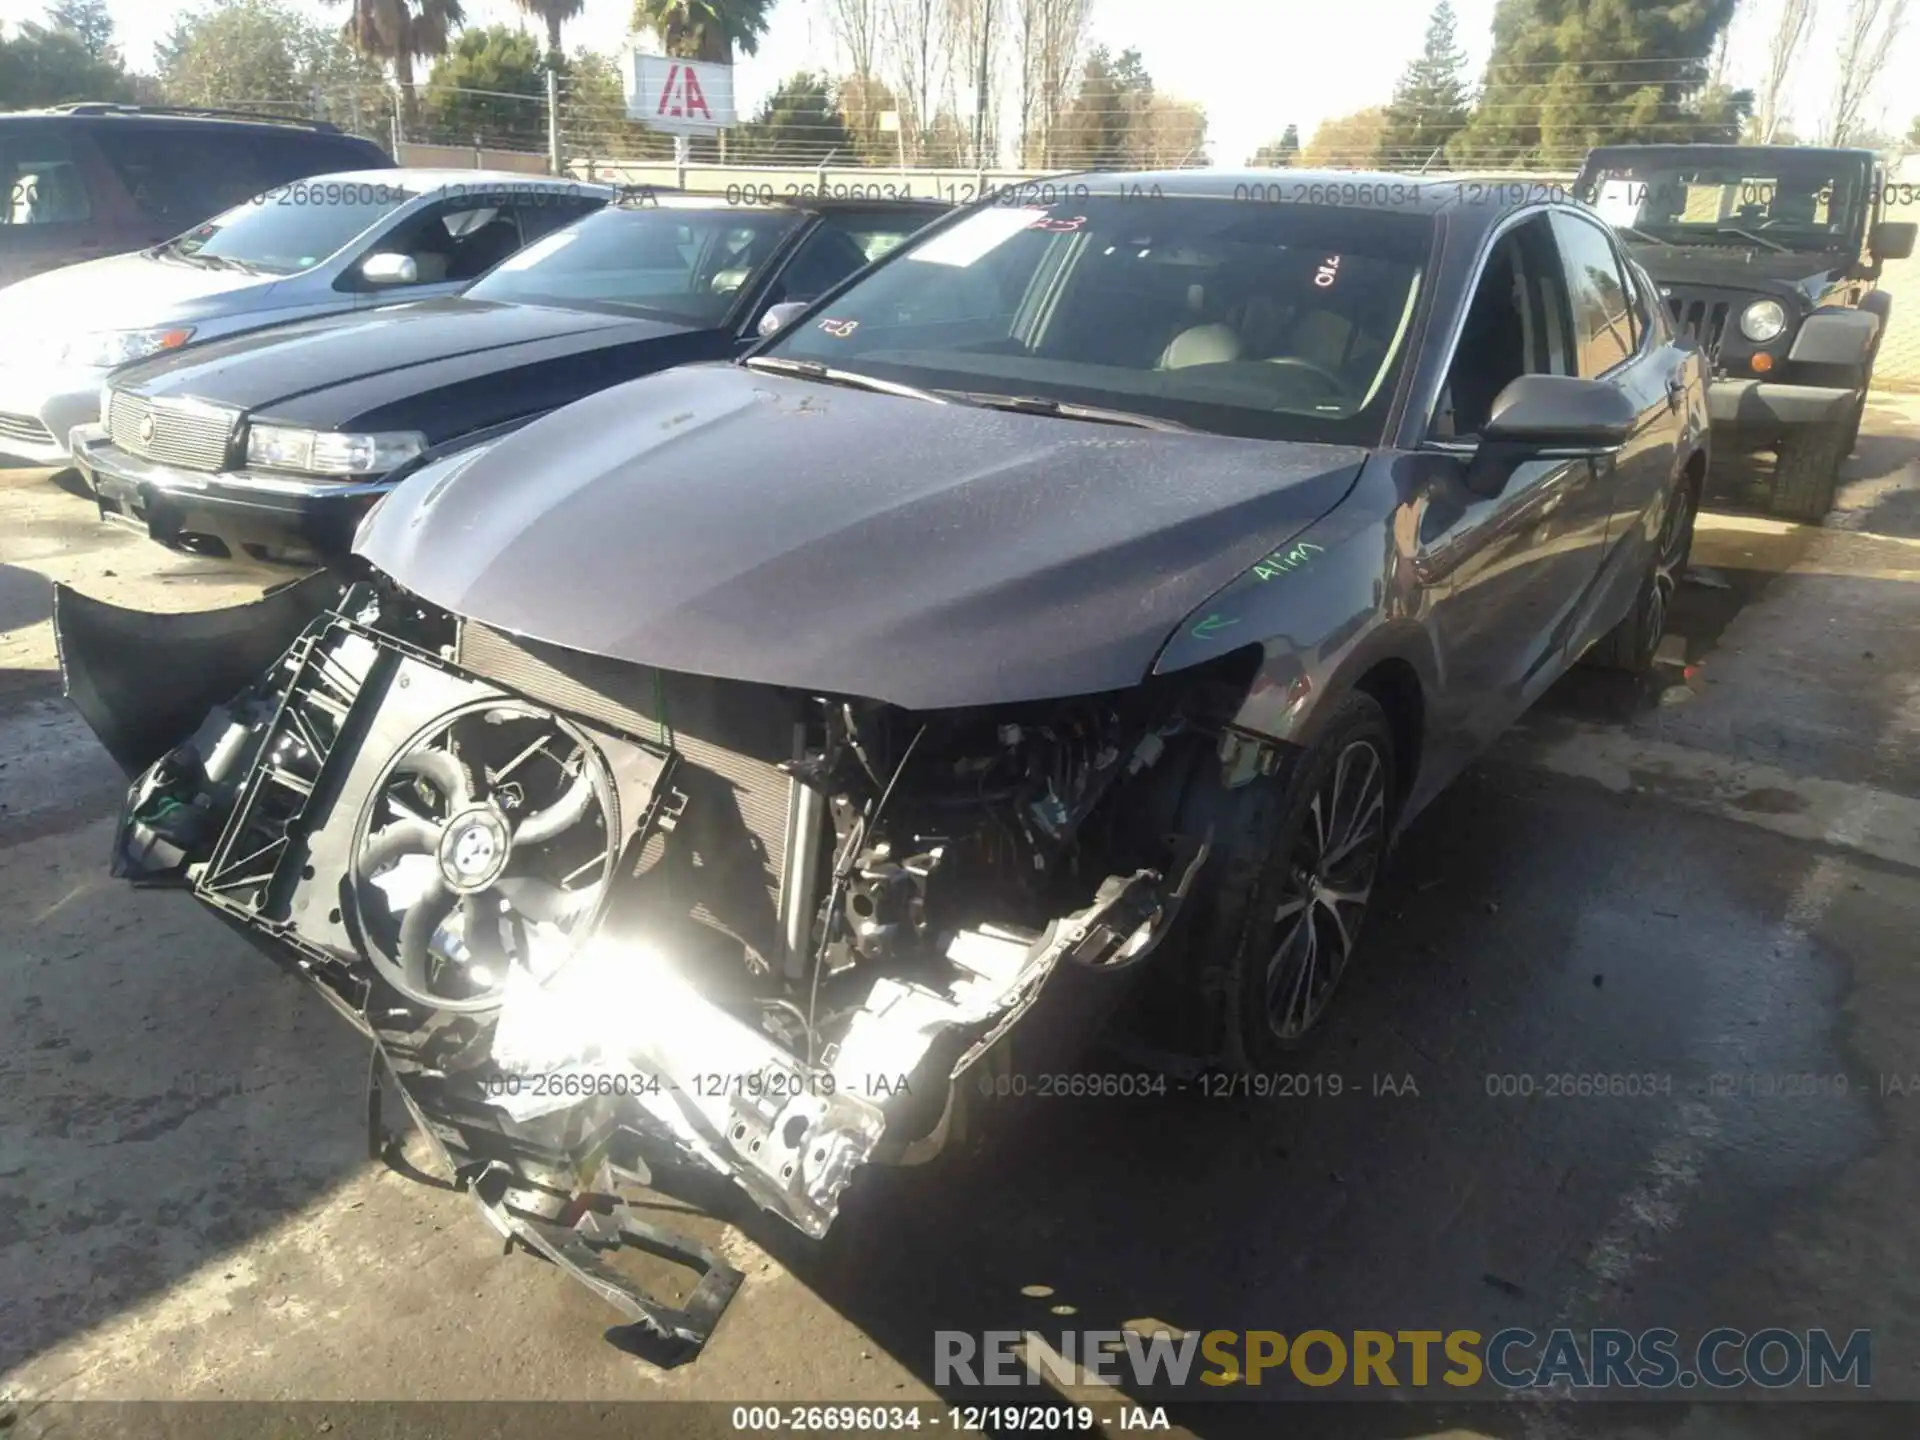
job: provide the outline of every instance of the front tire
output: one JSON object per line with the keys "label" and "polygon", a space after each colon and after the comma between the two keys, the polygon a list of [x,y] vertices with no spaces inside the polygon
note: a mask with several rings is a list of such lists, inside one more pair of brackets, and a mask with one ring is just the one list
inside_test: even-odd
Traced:
{"label": "front tire", "polygon": [[1809,426],[1791,433],[1781,442],[1772,484],[1770,509],[1777,515],[1805,523],[1818,523],[1831,510],[1838,479],[1838,471],[1849,450],[1848,422]]}
{"label": "front tire", "polygon": [[1255,1071],[1282,1062],[1312,1037],[1351,962],[1388,847],[1396,794],[1393,732],[1379,703],[1358,691],[1342,699],[1317,740],[1271,777],[1259,781],[1234,851],[1229,853],[1201,935],[1210,955],[1225,955],[1226,1060],[1240,1068]]}
{"label": "front tire", "polygon": [[1867,399],[1865,386],[1850,413],[1842,446],[1842,458],[1852,455],[1857,448],[1860,430],[1863,422]]}

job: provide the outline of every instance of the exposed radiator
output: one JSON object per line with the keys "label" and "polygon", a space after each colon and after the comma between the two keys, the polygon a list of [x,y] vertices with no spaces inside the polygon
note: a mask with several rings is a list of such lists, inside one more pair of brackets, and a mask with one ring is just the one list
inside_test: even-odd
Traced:
{"label": "exposed radiator", "polygon": [[731,936],[771,969],[781,966],[783,950],[779,908],[792,781],[777,765],[793,757],[799,709],[785,694],[772,688],[609,661],[463,621],[456,660],[463,669],[551,706],[673,750],[682,760],[673,785],[688,796],[685,816],[670,834],[654,833],[633,866],[647,920],[667,927],[680,918]]}

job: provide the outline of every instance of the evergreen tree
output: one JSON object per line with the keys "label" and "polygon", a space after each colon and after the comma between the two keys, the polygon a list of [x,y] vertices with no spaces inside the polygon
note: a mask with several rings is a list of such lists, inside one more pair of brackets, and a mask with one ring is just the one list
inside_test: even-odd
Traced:
{"label": "evergreen tree", "polygon": [[730,140],[730,156],[743,163],[820,165],[832,158],[843,164],[855,163],[856,145],[828,75],[802,72],[783,82],[765,102],[750,122],[734,132]]}
{"label": "evergreen tree", "polygon": [[1301,146],[1297,124],[1288,124],[1279,140],[1266,142],[1256,150],[1249,163],[1254,168],[1290,168],[1297,164]]}
{"label": "evergreen tree", "polygon": [[1388,108],[1388,125],[1384,140],[1384,161],[1390,168],[1416,170],[1437,162],[1445,146],[1466,127],[1472,109],[1469,88],[1464,76],[1466,57],[1457,44],[1456,17],[1448,0],[1441,0],[1430,16],[1422,53],[1411,62],[1399,80]]}
{"label": "evergreen tree", "polygon": [[1751,107],[1751,92],[1723,93],[1702,113],[1715,43],[1731,17],[1738,0],[1499,0],[1494,16],[1492,49],[1475,114],[1449,147],[1449,156],[1478,166],[1575,165],[1593,145],[1624,142],[1688,142],[1724,136],[1730,117]]}
{"label": "evergreen tree", "polygon": [[117,66],[122,62],[114,43],[115,25],[105,0],[56,0],[47,9],[47,23],[53,29],[70,33],[78,39],[90,57]]}
{"label": "evergreen tree", "polygon": [[456,145],[470,143],[477,135],[489,145],[529,151],[545,147],[546,49],[538,39],[516,28],[500,24],[463,31],[445,58],[435,62],[420,104],[433,141]]}

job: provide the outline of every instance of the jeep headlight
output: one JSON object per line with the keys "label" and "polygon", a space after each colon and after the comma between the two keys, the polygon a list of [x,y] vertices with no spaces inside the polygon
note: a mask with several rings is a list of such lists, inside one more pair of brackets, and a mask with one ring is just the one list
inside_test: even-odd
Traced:
{"label": "jeep headlight", "polygon": [[425,451],[426,437],[418,432],[349,434],[270,425],[250,425],[247,444],[247,461],[250,466],[318,475],[357,476],[381,475]]}
{"label": "jeep headlight", "polygon": [[187,345],[195,332],[192,327],[167,327],[153,329],[102,331],[83,334],[74,338],[65,348],[64,359],[66,363],[96,369],[111,369]]}
{"label": "jeep headlight", "polygon": [[1758,344],[1764,344],[1777,338],[1785,331],[1788,313],[1779,301],[1772,299],[1763,299],[1748,305],[1741,315],[1739,325],[1741,332],[1748,340]]}

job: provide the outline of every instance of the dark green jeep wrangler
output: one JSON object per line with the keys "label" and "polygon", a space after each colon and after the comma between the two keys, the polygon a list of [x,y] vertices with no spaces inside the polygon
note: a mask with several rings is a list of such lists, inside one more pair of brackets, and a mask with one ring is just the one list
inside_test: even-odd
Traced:
{"label": "dark green jeep wrangler", "polygon": [[1590,151],[1575,192],[1611,224],[1659,287],[1677,330],[1696,339],[1713,367],[1709,406],[1715,455],[1778,452],[1770,496],[1774,513],[1815,522],[1830,510],[1839,466],[1855,445],[1873,365],[1890,319],[1891,295],[1875,286],[1883,263],[1912,254],[1916,226],[1882,219],[1891,187],[1873,151],[1775,146],[1620,145]]}

